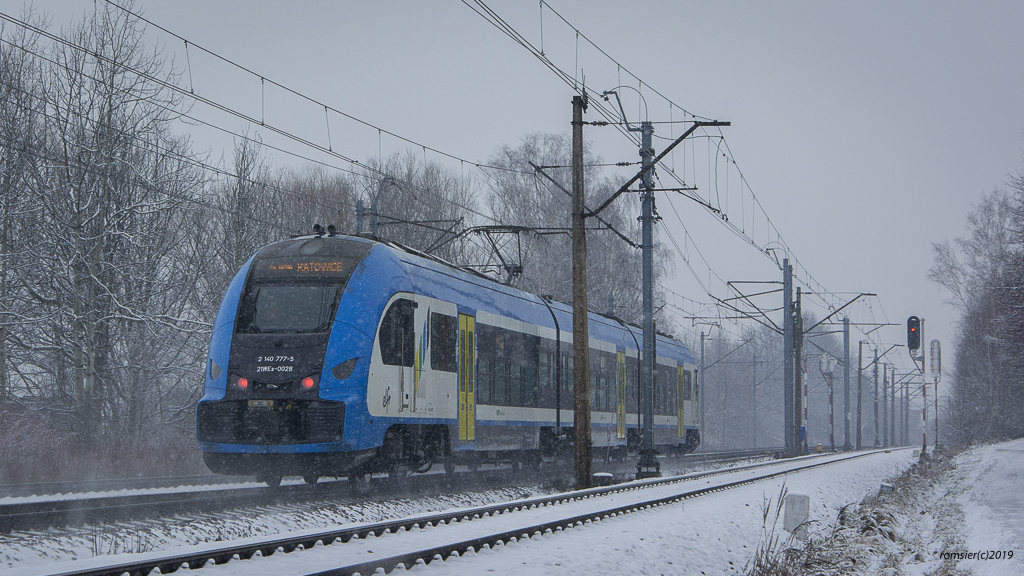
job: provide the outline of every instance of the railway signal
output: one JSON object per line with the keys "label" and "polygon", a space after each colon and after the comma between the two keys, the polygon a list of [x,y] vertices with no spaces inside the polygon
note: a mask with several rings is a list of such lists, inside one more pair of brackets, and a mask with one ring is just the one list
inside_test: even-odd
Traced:
{"label": "railway signal", "polygon": [[907,321],[907,336],[908,348],[912,351],[916,351],[920,346],[920,319],[916,316],[910,316]]}

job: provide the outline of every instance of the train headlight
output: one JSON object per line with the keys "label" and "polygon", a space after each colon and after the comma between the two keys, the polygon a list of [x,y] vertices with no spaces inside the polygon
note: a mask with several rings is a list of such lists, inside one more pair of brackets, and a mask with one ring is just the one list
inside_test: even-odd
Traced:
{"label": "train headlight", "polygon": [[249,385],[249,380],[244,377],[238,377],[237,384],[238,388],[244,391],[248,389]]}
{"label": "train headlight", "polygon": [[335,366],[331,371],[332,376],[338,380],[342,381],[350,377],[359,358],[352,358]]}
{"label": "train headlight", "polygon": [[315,392],[318,390],[319,380],[319,374],[312,374],[298,380],[297,387],[298,392],[303,393]]}

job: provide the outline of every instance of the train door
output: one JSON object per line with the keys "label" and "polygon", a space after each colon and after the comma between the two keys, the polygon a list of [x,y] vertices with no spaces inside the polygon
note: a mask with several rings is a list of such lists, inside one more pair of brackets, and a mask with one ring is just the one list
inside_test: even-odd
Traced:
{"label": "train door", "polygon": [[475,369],[476,365],[475,350],[475,317],[464,314],[459,314],[459,339],[458,348],[459,352],[458,367],[458,435],[459,445],[475,444]]}
{"label": "train door", "polygon": [[397,411],[400,413],[411,409],[414,391],[415,323],[415,311],[417,304],[412,300],[405,298],[397,298],[390,305],[384,315],[378,333],[378,339],[382,364],[379,375],[381,384],[386,387],[385,400],[385,411],[390,404],[391,394],[396,390],[398,394]]}
{"label": "train door", "polygon": [[626,412],[625,408],[626,386],[626,372],[625,351],[617,352],[616,381],[616,435],[617,439],[625,439],[626,435]]}

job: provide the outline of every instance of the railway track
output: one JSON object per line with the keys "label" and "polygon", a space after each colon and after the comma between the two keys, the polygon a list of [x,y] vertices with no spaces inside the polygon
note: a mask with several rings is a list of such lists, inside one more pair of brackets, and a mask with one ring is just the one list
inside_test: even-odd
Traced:
{"label": "railway track", "polygon": [[[239,507],[270,505],[328,497],[359,497],[369,493],[388,495],[401,494],[409,487],[389,485],[386,479],[372,479],[372,486],[360,489],[351,487],[345,482],[322,482],[313,488],[303,484],[285,485],[272,490],[245,477],[185,476],[187,477],[91,481],[83,483],[50,483],[17,485],[0,487],[0,498],[8,496],[12,501],[0,502],[0,533],[22,530],[116,522],[194,512],[218,511]],[[706,466],[772,456],[773,450],[747,450],[734,452],[698,453],[667,459],[665,468],[683,469],[698,465]],[[459,481],[439,473],[413,477],[417,490],[429,492],[461,487],[463,474],[455,474]],[[479,471],[471,481],[488,487],[509,485],[509,468]],[[632,462],[608,463],[595,462],[595,470],[613,472],[619,483],[633,474]],[[551,473],[531,476],[527,473],[518,474],[513,478],[552,483],[566,471],[556,466]],[[143,490],[137,493],[104,494],[99,491],[119,492],[125,490]],[[29,498],[49,494],[61,494],[54,498]]]}
{"label": "railway track", "polygon": [[252,481],[252,477],[229,476],[206,474],[207,475],[106,479],[60,482],[50,482],[11,484],[0,484],[0,498],[55,495],[97,492],[167,488],[177,488],[187,486],[205,486],[242,483]]}
{"label": "railway track", "polygon": [[[879,451],[823,458],[812,456],[782,462],[764,463],[661,479],[653,479],[502,504],[465,509],[287,537],[270,538],[258,542],[235,545],[211,545],[186,552],[147,559],[65,572],[60,576],[104,576],[149,574],[156,567],[164,575],[186,566],[193,570],[210,564],[219,565],[235,559],[246,560],[258,555],[264,557],[314,548],[323,551],[330,545],[364,542],[371,536],[433,533],[430,545],[409,544],[407,551],[316,571],[324,575],[370,574],[379,569],[389,572],[399,565],[410,567],[417,563],[427,563],[521,539],[560,531],[608,518],[740,486],[790,473],[862,457]],[[545,516],[542,521],[528,520],[514,528],[494,531],[472,528],[472,537],[465,538],[466,530],[424,531],[429,527],[464,526],[474,521],[523,511],[546,511],[531,516]],[[595,503],[586,513],[565,515],[557,511],[557,504],[586,501]],[[710,477],[736,472],[752,474],[737,480],[713,482]],[[613,495],[627,495],[626,502],[610,506],[600,499]],[[689,482],[707,479],[704,485]],[[648,496],[652,490],[661,492],[653,497]],[[316,565],[304,560],[303,565]],[[770,470],[757,472],[767,466]]]}
{"label": "railway track", "polygon": [[386,478],[374,478],[365,484],[354,486],[345,481],[322,482],[314,486],[295,484],[271,488],[255,483],[249,486],[205,487],[199,490],[170,491],[117,495],[76,495],[67,498],[19,501],[0,503],[0,533],[54,527],[62,527],[156,518],[193,513],[208,513],[236,509],[248,509],[285,504],[293,504],[330,499],[337,501],[364,501],[369,495],[378,498],[449,492],[463,489],[470,482],[479,487],[491,488],[511,485],[530,477],[523,474],[511,475],[508,469],[480,470],[470,478],[468,474],[434,474],[412,477],[397,481]]}

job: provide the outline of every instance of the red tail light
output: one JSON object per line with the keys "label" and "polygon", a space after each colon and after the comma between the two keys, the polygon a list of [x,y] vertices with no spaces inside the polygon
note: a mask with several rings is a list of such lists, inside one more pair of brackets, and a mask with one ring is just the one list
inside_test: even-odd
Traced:
{"label": "red tail light", "polygon": [[308,377],[303,378],[301,382],[303,388],[308,390],[312,388],[315,384],[313,377]]}
{"label": "red tail light", "polygon": [[237,384],[240,389],[245,390],[248,388],[249,383],[248,379],[244,377],[240,377],[238,380]]}

